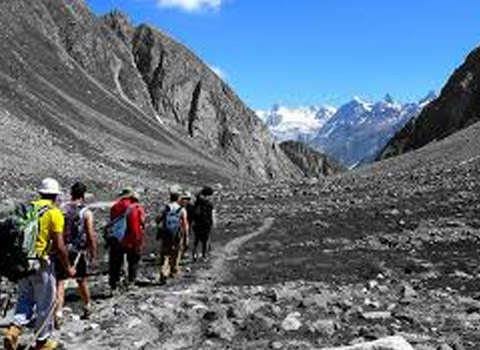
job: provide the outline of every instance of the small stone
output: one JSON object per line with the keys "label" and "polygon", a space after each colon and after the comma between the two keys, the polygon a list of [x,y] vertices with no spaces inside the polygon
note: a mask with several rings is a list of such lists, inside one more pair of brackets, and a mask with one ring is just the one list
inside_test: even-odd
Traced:
{"label": "small stone", "polygon": [[283,348],[283,344],[282,343],[278,341],[275,341],[270,344],[270,348],[275,350],[279,350]]}
{"label": "small stone", "polygon": [[362,317],[363,318],[367,320],[384,320],[388,319],[392,317],[392,313],[389,311],[377,311],[375,312],[365,312],[361,315]]}
{"label": "small stone", "polygon": [[402,291],[402,296],[404,300],[411,300],[417,298],[418,294],[413,287],[407,284],[403,286]]}
{"label": "small stone", "polygon": [[295,312],[297,313],[292,313],[287,316],[283,321],[282,324],[282,328],[286,331],[295,331],[299,330],[302,326],[302,325],[301,321],[297,318],[299,317],[299,313]]}
{"label": "small stone", "polygon": [[91,323],[87,325],[85,329],[88,331],[95,331],[99,329],[100,329],[100,325],[97,323]]}
{"label": "small stone", "polygon": [[454,349],[447,344],[442,344],[436,349],[439,350],[452,350]]}
{"label": "small stone", "polygon": [[210,338],[217,338],[222,339],[228,341],[232,341],[236,333],[234,325],[226,318],[221,319],[217,320],[210,324],[207,329],[205,335]]}
{"label": "small stone", "polygon": [[338,328],[338,326],[334,320],[318,320],[312,324],[312,328],[314,332],[331,337],[335,332]]}
{"label": "small stone", "polygon": [[[414,348],[403,338],[399,336],[391,336],[374,341],[370,342],[364,342],[363,338],[358,338],[354,341],[355,345],[348,346],[335,348],[328,348],[328,350],[372,350],[376,349],[389,350],[414,350]],[[350,343],[353,344],[353,342]]]}

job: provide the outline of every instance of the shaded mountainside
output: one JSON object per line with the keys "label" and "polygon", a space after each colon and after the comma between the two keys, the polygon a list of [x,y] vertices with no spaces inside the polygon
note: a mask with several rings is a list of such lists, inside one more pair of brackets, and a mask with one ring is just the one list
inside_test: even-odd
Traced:
{"label": "shaded mountainside", "polygon": [[[95,17],[82,0],[20,0],[0,2],[0,114],[2,143],[0,150],[1,193],[14,191],[25,183],[49,174],[64,179],[88,177],[91,181],[116,186],[124,182],[155,186],[164,179],[183,182],[212,181],[288,179],[298,177],[300,173],[271,140],[265,127],[222,81],[188,50],[155,30],[142,26],[136,29],[126,26],[126,31],[117,32],[111,29],[117,21],[114,15],[108,20]],[[161,55],[164,65],[154,62]],[[148,46],[151,34],[154,46]],[[150,67],[156,67],[150,78]],[[147,55],[147,48],[154,50]],[[123,41],[119,33],[126,36]]]}
{"label": "shaded mountainside", "polygon": [[344,169],[333,160],[327,156],[316,151],[307,145],[303,143],[295,141],[285,141],[280,144],[281,148],[294,164],[298,166],[304,173],[307,177],[318,177],[332,175],[343,171]]}
{"label": "shaded mountainside", "polygon": [[117,12],[113,12],[103,17],[103,20],[131,50],[137,67],[147,87],[154,110],[166,124],[175,125],[203,148],[209,150],[227,160],[238,168],[263,179],[269,180],[287,175],[299,175],[274,145],[266,128],[253,111],[246,107],[230,87],[224,82],[209,68],[186,48],[151,26],[143,25],[133,28],[125,16]]}
{"label": "shaded mountainside", "polygon": [[418,118],[410,122],[400,131],[393,138],[384,149],[379,158],[382,159],[394,156],[420,148],[431,142],[442,139],[480,120],[480,47],[469,54],[464,64],[458,68],[450,78],[441,92],[439,98],[425,108]]}

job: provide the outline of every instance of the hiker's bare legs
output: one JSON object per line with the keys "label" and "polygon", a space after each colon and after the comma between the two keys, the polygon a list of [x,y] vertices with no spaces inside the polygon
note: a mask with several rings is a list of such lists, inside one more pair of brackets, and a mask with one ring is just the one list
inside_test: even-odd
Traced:
{"label": "hiker's bare legs", "polygon": [[57,315],[61,317],[64,304],[65,296],[65,281],[63,280],[58,280],[57,283],[57,296],[56,315]]}
{"label": "hiker's bare legs", "polygon": [[88,305],[91,304],[91,299],[88,284],[88,282],[86,278],[81,278],[83,279],[78,279],[77,282],[79,288],[79,292],[83,302],[84,302],[84,305]]}

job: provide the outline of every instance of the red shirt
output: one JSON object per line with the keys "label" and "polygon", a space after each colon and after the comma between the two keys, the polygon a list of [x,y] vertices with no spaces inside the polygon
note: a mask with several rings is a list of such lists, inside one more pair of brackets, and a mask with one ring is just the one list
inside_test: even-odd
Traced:
{"label": "red shirt", "polygon": [[123,243],[124,247],[127,248],[139,250],[143,243],[143,225],[145,217],[145,213],[144,209],[135,199],[128,197],[119,199],[113,206],[110,211],[110,219],[113,220],[117,217],[125,213],[129,206],[134,205],[127,219],[127,231],[124,238]]}

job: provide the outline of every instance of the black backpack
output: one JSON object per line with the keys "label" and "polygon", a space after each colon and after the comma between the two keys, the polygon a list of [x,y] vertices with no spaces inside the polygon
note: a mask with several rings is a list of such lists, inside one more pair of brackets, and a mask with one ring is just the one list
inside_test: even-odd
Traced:
{"label": "black backpack", "polygon": [[35,245],[39,231],[39,219],[52,207],[46,206],[38,208],[32,204],[19,204],[14,210],[6,219],[0,222],[0,275],[5,277],[11,281],[15,282],[28,275],[34,270],[35,262],[39,263],[35,251]]}
{"label": "black backpack", "polygon": [[86,206],[82,205],[69,204],[65,209],[64,215],[65,217],[65,242],[71,251],[80,252],[86,248],[86,233],[82,221],[84,219],[83,215],[86,209]]}
{"label": "black backpack", "polygon": [[193,218],[194,226],[201,229],[210,230],[213,225],[213,205],[206,198],[202,197],[198,197],[195,202],[193,210],[194,217]]}

